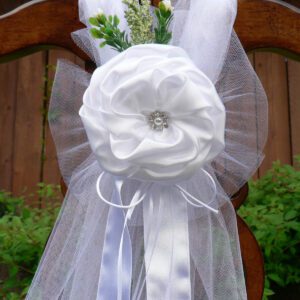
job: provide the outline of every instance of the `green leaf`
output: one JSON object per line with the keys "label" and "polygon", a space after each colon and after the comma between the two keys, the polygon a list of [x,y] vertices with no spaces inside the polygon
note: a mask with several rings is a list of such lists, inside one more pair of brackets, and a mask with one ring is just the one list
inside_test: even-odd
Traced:
{"label": "green leaf", "polygon": [[296,218],[298,215],[299,217],[299,212],[298,212],[295,210],[290,210],[292,211],[288,211],[285,215],[285,220],[290,220]]}
{"label": "green leaf", "polygon": [[102,48],[106,46],[107,44],[107,42],[105,41],[100,44],[100,48]]}
{"label": "green leaf", "polygon": [[95,28],[91,28],[90,31],[90,32],[92,36],[93,37],[97,39],[99,39],[103,37],[103,34],[99,30]]}
{"label": "green leaf", "polygon": [[113,29],[112,28],[108,26],[108,27],[105,28],[105,33],[108,35],[112,35],[113,31]]}
{"label": "green leaf", "polygon": [[89,19],[89,23],[94,26],[99,26],[99,23],[97,19],[98,18],[92,17],[90,18]]}
{"label": "green leaf", "polygon": [[280,285],[283,285],[284,283],[284,281],[280,278],[278,274],[268,274],[268,277],[275,282]]}
{"label": "green leaf", "polygon": [[120,23],[120,18],[119,20],[118,16],[115,15],[113,19],[113,24],[116,28]]}
{"label": "green leaf", "polygon": [[155,9],[154,13],[155,13],[156,16],[159,20],[161,17],[161,13],[159,9]]}
{"label": "green leaf", "polygon": [[98,21],[101,25],[105,25],[105,24],[107,21],[107,19],[105,15],[103,13],[99,18],[98,16]]}
{"label": "green leaf", "polygon": [[274,295],[274,293],[271,289],[265,288],[264,291],[264,296],[270,296]]}

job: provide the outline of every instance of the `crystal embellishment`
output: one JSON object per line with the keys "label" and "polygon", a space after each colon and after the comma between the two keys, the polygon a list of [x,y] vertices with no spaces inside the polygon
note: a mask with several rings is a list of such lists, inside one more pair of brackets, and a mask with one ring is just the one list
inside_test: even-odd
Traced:
{"label": "crystal embellishment", "polygon": [[148,119],[150,126],[153,130],[159,131],[163,131],[164,128],[168,128],[168,114],[165,112],[156,111],[152,113],[151,113]]}

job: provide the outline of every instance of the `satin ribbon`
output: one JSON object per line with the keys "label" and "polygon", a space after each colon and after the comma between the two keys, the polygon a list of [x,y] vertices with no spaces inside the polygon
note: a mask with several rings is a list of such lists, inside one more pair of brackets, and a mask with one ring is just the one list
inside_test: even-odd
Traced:
{"label": "satin ribbon", "polygon": [[[191,300],[190,274],[189,237],[187,206],[203,207],[217,213],[218,211],[192,195],[181,186],[177,184],[171,185],[174,189],[170,190],[170,186],[162,186],[153,193],[152,187],[155,183],[142,182],[140,188],[135,193],[129,205],[122,205],[121,193],[124,181],[118,177],[115,181],[115,188],[112,197],[112,201],[108,201],[101,193],[101,181],[105,173],[103,172],[98,178],[96,187],[99,198],[106,203],[111,206],[107,222],[97,295],[97,300],[130,300],[140,299],[142,294],[145,283],[140,281],[141,273],[131,299],[132,261],[132,247],[128,227],[128,223],[136,206],[143,202],[144,235],[146,286],[147,300],[163,300],[167,299],[178,300]],[[202,169],[213,183],[214,191],[213,199],[216,195],[216,185],[214,180],[208,172]]]}
{"label": "satin ribbon", "polygon": [[[97,193],[100,199],[107,204],[113,207],[123,209],[128,209],[133,208],[142,202],[145,198],[154,183],[150,182],[143,182],[141,186],[141,190],[137,190],[133,198],[133,199],[129,205],[125,205],[108,201],[101,193],[100,184],[102,179],[106,172],[102,172],[98,178],[96,183],[96,187]],[[211,211],[215,213],[219,213],[219,210],[213,208],[191,194],[181,186],[179,184],[170,185],[179,190],[184,199],[190,204],[195,207],[204,207]],[[212,176],[205,170],[201,169],[208,177],[213,184],[214,194],[212,198],[216,198],[217,189],[216,184]],[[116,186],[120,196],[121,190],[124,183],[123,179],[116,179]],[[145,189],[144,193],[140,192]]]}
{"label": "satin ribbon", "polygon": [[[120,299],[129,300],[131,293],[132,256],[131,242],[129,232],[127,226],[127,221],[130,210],[128,210],[126,216],[123,211],[114,207],[111,207],[108,217],[101,263],[101,269],[98,286],[97,296],[97,300]],[[115,189],[113,196],[113,201],[117,204],[121,204],[121,199],[117,189]],[[127,258],[124,261],[123,257]]]}
{"label": "satin ribbon", "polygon": [[159,195],[152,195],[148,201],[143,203],[144,232],[145,254],[147,300],[163,300],[167,299],[178,300],[191,300],[190,264],[188,219],[187,208],[188,204],[180,199],[174,197],[168,188],[164,187],[160,191]]}

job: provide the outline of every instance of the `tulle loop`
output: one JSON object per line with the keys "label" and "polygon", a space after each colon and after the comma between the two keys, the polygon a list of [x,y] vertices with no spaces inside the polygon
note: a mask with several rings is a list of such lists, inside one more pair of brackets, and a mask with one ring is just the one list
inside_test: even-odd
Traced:
{"label": "tulle loop", "polygon": [[[137,190],[132,199],[132,201],[130,205],[115,204],[116,203],[111,202],[105,198],[102,194],[101,189],[101,181],[105,173],[103,172],[104,173],[100,174],[98,178],[96,183],[96,187],[97,193],[100,199],[105,203],[113,207],[123,209],[128,209],[133,208],[140,204],[145,199],[147,194],[151,188],[152,183],[144,183],[142,187],[141,188]],[[115,187],[117,190],[119,194],[121,194],[121,190],[124,182],[122,179],[115,179]]]}
{"label": "tulle loop", "polygon": [[[99,176],[96,183],[96,187],[97,193],[100,199],[105,203],[110,206],[121,209],[131,209],[137,206],[143,201],[151,194],[151,190],[152,186],[156,184],[156,188],[164,187],[156,183],[150,182],[142,182],[140,189],[136,190],[136,192],[132,198],[131,204],[127,205],[117,204],[109,201],[102,195],[101,188],[101,183],[102,179],[105,175],[105,172],[102,172]],[[215,213],[219,213],[219,210],[211,207],[199,199],[189,193],[188,191],[178,184],[174,184],[169,187],[174,187],[179,190],[180,193],[184,200],[191,205],[197,208],[205,208]],[[202,169],[202,171],[208,177],[212,184],[213,190],[213,194],[212,199],[210,202],[214,201],[217,194],[217,187],[215,182],[213,178],[206,170]],[[119,178],[115,178],[115,187],[121,196],[121,191],[125,180]]]}

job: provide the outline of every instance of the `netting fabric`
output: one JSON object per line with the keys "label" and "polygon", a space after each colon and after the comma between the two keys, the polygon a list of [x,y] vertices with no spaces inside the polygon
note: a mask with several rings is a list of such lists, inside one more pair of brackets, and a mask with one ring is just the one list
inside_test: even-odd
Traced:
{"label": "netting fabric", "polygon": [[[59,61],[52,93],[49,115],[51,130],[56,144],[61,173],[69,188],[64,203],[28,293],[27,299],[82,299],[127,300],[131,299],[202,300],[247,299],[235,213],[230,197],[246,183],[261,163],[267,135],[267,100],[263,89],[233,29],[237,8],[236,0],[173,0],[174,16],[172,26],[173,36],[168,57],[173,66],[179,64],[182,71],[176,74],[167,63],[166,71],[153,60],[152,68],[145,63],[145,55],[161,56],[161,51],[154,45],[135,46],[122,55],[108,48],[99,49],[98,42],[90,38],[88,19],[100,6],[107,15],[116,14],[121,17],[121,27],[128,32],[122,0],[79,0],[80,18],[87,28],[73,34],[76,43],[87,52],[96,63],[100,74],[113,60],[118,61],[121,55],[123,63],[127,58],[130,68],[121,68],[121,61],[107,74],[95,89],[102,98],[100,102],[86,99],[91,111],[79,114],[96,74],[91,75],[67,61]],[[119,139],[132,141],[131,131],[124,132],[124,127],[112,119],[118,116],[126,119],[130,114],[129,123],[136,115],[137,104],[130,111],[126,103],[136,95],[143,96],[139,88],[143,83],[146,92],[150,81],[156,86],[158,78],[168,78],[164,81],[174,88],[158,89],[167,99],[179,87],[188,86],[191,97],[205,94],[209,85],[209,95],[217,93],[216,105],[218,113],[211,113],[210,103],[201,108],[195,105],[192,117],[186,117],[192,129],[186,131],[192,142],[198,126],[215,124],[219,131],[224,120],[223,137],[218,139],[211,150],[214,154],[189,176],[176,181],[160,182],[134,176],[134,172],[118,174],[108,168],[103,143],[93,142],[98,139],[108,139],[115,156],[121,160],[122,155],[118,152],[125,144],[118,144]],[[134,138],[141,140],[138,146],[126,150],[130,158],[124,158],[124,164],[132,163],[153,171],[151,176],[159,171],[159,155],[152,161],[145,160],[156,149],[143,149],[136,156],[131,155],[146,139],[140,127]],[[165,157],[163,163],[169,167],[185,150],[186,141],[178,148],[166,145],[161,149],[171,157]],[[137,87],[129,100],[125,96],[129,89],[122,93],[124,74],[131,80],[137,80]],[[100,189],[102,197],[117,205],[129,206],[139,199],[141,203],[129,209],[121,209],[107,204],[99,198],[96,186]],[[83,116],[94,116],[96,121],[87,124]],[[99,136],[91,135],[91,130],[97,129],[99,116]],[[143,61],[132,72],[132,67],[139,57]],[[182,73],[190,75],[191,80],[183,80]],[[106,106],[116,100],[114,110]],[[155,76],[148,77],[150,68]],[[174,140],[180,135],[174,131]],[[187,58],[193,65],[188,68]],[[101,101],[107,97],[111,102]],[[201,140],[209,138],[202,134]],[[196,80],[201,77],[205,83]],[[220,123],[215,122],[216,115]],[[99,159],[99,150],[103,158]]]}

